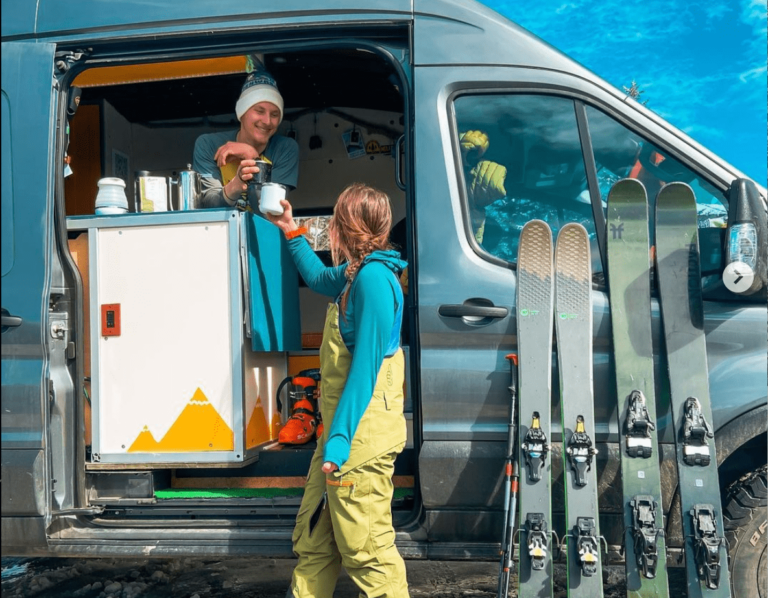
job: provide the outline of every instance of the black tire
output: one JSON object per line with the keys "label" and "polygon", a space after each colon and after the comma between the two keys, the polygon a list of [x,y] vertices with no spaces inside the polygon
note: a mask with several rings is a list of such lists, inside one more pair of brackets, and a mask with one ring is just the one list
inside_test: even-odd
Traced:
{"label": "black tire", "polygon": [[767,538],[768,524],[768,465],[764,465],[755,471],[743,476],[728,488],[723,504],[723,514],[725,534],[729,548],[729,561],[733,598],[768,598],[768,591],[766,587],[768,574]]}

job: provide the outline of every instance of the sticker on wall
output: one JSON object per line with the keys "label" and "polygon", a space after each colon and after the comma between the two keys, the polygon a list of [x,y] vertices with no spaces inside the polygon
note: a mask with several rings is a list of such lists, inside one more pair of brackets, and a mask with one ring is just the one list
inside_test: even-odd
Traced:
{"label": "sticker on wall", "polygon": [[160,452],[234,451],[234,434],[199,387],[168,431],[158,443],[146,425],[128,449],[128,453]]}
{"label": "sticker on wall", "polygon": [[361,157],[366,155],[365,143],[364,142],[362,132],[354,127],[342,133],[342,138],[349,158],[352,159]]}
{"label": "sticker on wall", "polygon": [[376,139],[372,139],[366,142],[365,147],[366,154],[372,155],[375,154],[392,154],[392,144],[381,145]]}

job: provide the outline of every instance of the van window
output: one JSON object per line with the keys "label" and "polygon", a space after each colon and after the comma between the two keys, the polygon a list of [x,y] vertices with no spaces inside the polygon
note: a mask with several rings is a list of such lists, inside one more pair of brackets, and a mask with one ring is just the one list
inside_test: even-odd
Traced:
{"label": "van window", "polygon": [[467,201],[467,212],[475,240],[484,251],[505,261],[516,262],[519,237],[524,224],[532,219],[541,219],[549,224],[555,237],[562,226],[569,222],[578,222],[585,226],[592,242],[593,272],[602,270],[573,100],[556,96],[512,94],[486,95],[463,95],[455,100],[456,125],[460,140],[462,160],[461,170]]}
{"label": "van window", "polygon": [[628,129],[610,117],[590,106],[586,108],[601,197],[605,206],[611,186],[621,178],[633,178],[642,182],[647,190],[651,215],[651,238],[653,238],[653,213],[656,195],[664,184],[676,181],[684,182],[691,186],[696,197],[702,256],[702,267],[705,271],[716,271],[721,267],[722,255],[719,231],[727,226],[727,200],[722,192],[663,150]]}

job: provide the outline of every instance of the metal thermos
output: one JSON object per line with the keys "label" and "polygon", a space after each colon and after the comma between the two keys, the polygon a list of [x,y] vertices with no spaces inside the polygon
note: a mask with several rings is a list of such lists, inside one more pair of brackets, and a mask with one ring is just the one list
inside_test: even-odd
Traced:
{"label": "metal thermos", "polygon": [[201,179],[200,174],[192,169],[189,163],[187,169],[179,172],[177,187],[178,195],[178,210],[192,210],[198,208],[201,194]]}

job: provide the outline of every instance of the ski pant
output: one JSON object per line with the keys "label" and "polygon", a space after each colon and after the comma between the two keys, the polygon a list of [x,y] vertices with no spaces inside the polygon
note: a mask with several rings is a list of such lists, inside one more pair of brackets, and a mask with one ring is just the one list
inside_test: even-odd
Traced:
{"label": "ski pant", "polygon": [[405,564],[394,543],[395,535],[392,523],[391,504],[394,488],[392,480],[395,459],[401,448],[373,459],[341,476],[327,476],[321,471],[323,454],[322,447],[318,447],[313,458],[293,537],[293,549],[298,558],[288,595],[293,598],[332,598],[341,565],[366,598],[408,598]]}

